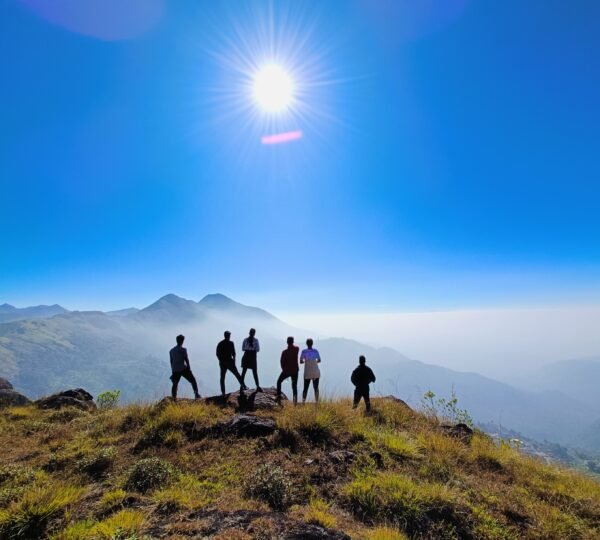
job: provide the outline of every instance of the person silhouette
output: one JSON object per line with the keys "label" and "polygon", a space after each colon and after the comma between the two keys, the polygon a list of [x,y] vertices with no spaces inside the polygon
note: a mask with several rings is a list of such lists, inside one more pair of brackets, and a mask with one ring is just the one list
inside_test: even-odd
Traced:
{"label": "person silhouette", "polygon": [[181,378],[182,377],[189,381],[194,392],[195,399],[199,399],[201,397],[198,391],[197,382],[191,370],[187,349],[182,346],[185,339],[184,335],[178,335],[176,338],[176,346],[171,349],[169,354],[172,373],[170,378],[172,382],[172,388],[171,392],[173,401],[177,401],[177,394],[178,384]]}
{"label": "person silhouette", "polygon": [[352,372],[351,381],[355,387],[353,404],[353,408],[357,408],[361,398],[364,399],[367,412],[371,410],[369,384],[376,381],[374,373],[366,364],[366,358],[362,354],[359,358],[359,366]]}
{"label": "person silhouette", "polygon": [[281,388],[283,381],[290,377],[291,377],[291,381],[293,394],[293,401],[294,405],[297,405],[297,385],[299,369],[298,361],[299,347],[294,345],[294,338],[290,336],[287,339],[287,348],[281,354],[280,365],[281,363],[281,373],[277,381],[277,399],[279,403],[281,400]]}
{"label": "person silhouette", "polygon": [[304,372],[303,403],[305,403],[307,396],[311,380],[312,380],[315,397],[315,401],[319,402],[319,388],[320,372],[318,364],[321,360],[318,350],[313,348],[313,340],[309,338],[306,342],[307,348],[302,351],[300,358],[300,364],[305,364]]}
{"label": "person silhouette", "polygon": [[231,339],[231,331],[225,331],[223,340],[219,342],[216,348],[216,355],[219,361],[220,371],[220,382],[221,394],[225,396],[225,379],[227,371],[231,371],[238,381],[240,385],[240,389],[243,390],[246,388],[242,381],[240,374],[235,363],[236,355],[235,346]]}
{"label": "person silhouette", "polygon": [[243,340],[242,350],[244,351],[241,364],[242,368],[241,380],[243,385],[245,386],[245,376],[249,368],[253,373],[254,380],[256,385],[256,392],[262,392],[263,390],[260,386],[257,371],[257,354],[260,350],[259,340],[255,338],[256,331],[253,327],[249,331],[249,336]]}

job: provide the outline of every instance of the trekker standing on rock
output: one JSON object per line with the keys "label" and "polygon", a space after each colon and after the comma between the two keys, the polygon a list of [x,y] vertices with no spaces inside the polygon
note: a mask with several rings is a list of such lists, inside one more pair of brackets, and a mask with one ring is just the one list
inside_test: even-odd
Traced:
{"label": "trekker standing on rock", "polygon": [[221,394],[225,397],[225,377],[228,370],[231,371],[238,381],[240,385],[241,391],[247,389],[243,383],[239,372],[235,363],[236,355],[235,346],[231,339],[231,332],[225,330],[224,335],[224,339],[218,343],[216,350],[216,355],[219,361],[220,369],[220,382]]}
{"label": "trekker standing on rock", "polygon": [[366,358],[362,354],[359,358],[359,365],[353,372],[351,376],[351,382],[355,385],[353,408],[357,408],[361,398],[364,399],[367,413],[371,410],[370,398],[369,391],[370,393],[369,385],[376,380],[374,373],[366,364]]}
{"label": "trekker standing on rock", "polygon": [[282,371],[277,381],[277,400],[279,404],[281,401],[281,386],[283,381],[290,377],[291,377],[291,381],[293,394],[293,401],[294,405],[297,405],[297,385],[299,369],[298,361],[299,347],[294,345],[294,338],[290,336],[287,339],[287,348],[281,354],[280,362]]}
{"label": "trekker standing on rock", "polygon": [[300,358],[300,364],[305,364],[304,374],[303,403],[305,403],[307,396],[311,380],[312,380],[315,397],[315,401],[319,402],[319,388],[320,372],[318,364],[321,360],[318,350],[313,348],[313,341],[310,337],[306,342],[307,348],[302,351]]}
{"label": "trekker standing on rock", "polygon": [[177,345],[170,350],[170,359],[172,374],[170,378],[172,382],[172,397],[175,402],[177,399],[177,394],[178,384],[182,376],[191,383],[194,393],[195,399],[199,399],[200,397],[196,380],[190,368],[189,358],[186,349],[182,346],[185,339],[184,335],[178,335],[176,338]]}
{"label": "trekker standing on rock", "polygon": [[245,385],[245,376],[249,368],[253,373],[254,380],[256,385],[256,392],[262,392],[263,390],[260,386],[257,371],[257,354],[260,350],[259,340],[255,338],[256,330],[252,327],[249,331],[249,336],[243,340],[242,350],[244,351],[241,364],[242,366],[242,372],[241,376],[242,384]]}

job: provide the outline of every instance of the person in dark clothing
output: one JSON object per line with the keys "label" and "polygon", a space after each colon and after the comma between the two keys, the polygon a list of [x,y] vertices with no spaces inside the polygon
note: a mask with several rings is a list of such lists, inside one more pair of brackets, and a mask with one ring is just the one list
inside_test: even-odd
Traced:
{"label": "person in dark clothing", "polygon": [[228,370],[231,371],[238,381],[242,390],[246,389],[235,363],[236,355],[235,346],[230,338],[232,334],[228,331],[224,331],[224,339],[218,343],[216,350],[216,355],[219,361],[220,369],[220,386],[222,395],[225,395],[225,377]]}
{"label": "person in dark clothing", "polygon": [[243,340],[242,350],[244,351],[241,364],[242,366],[241,380],[245,386],[245,376],[249,368],[253,373],[255,383],[257,392],[262,392],[262,388],[260,386],[257,371],[257,354],[260,350],[259,340],[255,338],[256,330],[252,328],[249,331],[249,336]]}
{"label": "person in dark clothing", "polygon": [[281,386],[284,380],[290,377],[292,386],[293,396],[293,401],[294,405],[297,405],[297,396],[298,392],[297,387],[299,368],[298,361],[299,349],[300,348],[294,345],[294,338],[290,336],[287,339],[287,348],[281,354],[280,365],[281,363],[281,373],[277,381],[277,399],[279,403],[281,400]]}
{"label": "person in dark clothing", "polygon": [[170,378],[172,382],[172,397],[175,402],[177,399],[177,394],[178,384],[181,378],[182,377],[189,381],[194,392],[195,399],[199,399],[200,397],[196,380],[191,370],[187,350],[182,346],[185,338],[183,335],[178,335],[176,338],[177,345],[170,350],[170,361],[172,372],[172,374]]}
{"label": "person in dark clothing", "polygon": [[367,411],[371,410],[369,391],[369,384],[376,381],[374,373],[366,364],[366,357],[361,355],[359,358],[359,365],[353,372],[351,378],[351,382],[355,385],[353,408],[357,408],[361,398],[364,399]]}

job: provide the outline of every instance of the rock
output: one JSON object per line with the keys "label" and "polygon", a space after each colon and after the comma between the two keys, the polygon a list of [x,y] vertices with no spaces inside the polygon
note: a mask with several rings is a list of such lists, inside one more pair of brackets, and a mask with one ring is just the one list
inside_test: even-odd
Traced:
{"label": "rock", "polygon": [[[227,394],[224,396],[219,395],[215,396],[211,396],[203,399],[204,402],[221,406],[228,406],[233,408],[239,412],[250,412],[258,410],[272,410],[279,407],[276,388],[264,388],[262,392],[258,392],[254,389],[250,389],[243,392],[238,391]],[[287,401],[287,396],[282,393],[281,398],[282,401]]]}
{"label": "rock", "polygon": [[80,388],[69,390],[41,398],[35,402],[38,407],[44,409],[59,409],[63,407],[75,407],[84,410],[92,410],[96,409],[96,405],[93,400],[93,396],[86,391]]}
{"label": "rock", "polygon": [[402,406],[411,411],[413,410],[405,401],[392,395],[388,395],[380,398],[371,398],[372,401],[376,401],[378,400],[385,401],[389,401],[397,404]]}
{"label": "rock", "polygon": [[0,408],[4,407],[17,406],[21,406],[30,403],[30,399],[22,394],[11,389],[0,389]]}
{"label": "rock", "polygon": [[463,423],[459,423],[454,425],[442,425],[441,428],[445,434],[460,440],[466,443],[470,443],[473,436],[473,430],[467,425]]}
{"label": "rock", "polygon": [[3,378],[0,377],[0,390],[12,390],[14,389],[12,384],[7,380]]}
{"label": "rock", "polygon": [[243,436],[250,437],[258,437],[272,434],[276,429],[276,424],[274,420],[267,418],[263,418],[250,415],[241,414],[237,414],[230,420],[217,425],[216,430],[226,434],[233,434],[239,437]]}
{"label": "rock", "polygon": [[296,525],[282,535],[282,538],[286,540],[350,540],[351,537],[340,531],[325,528],[317,525],[305,523],[301,523]]}
{"label": "rock", "polygon": [[382,454],[376,451],[374,451],[370,453],[370,457],[374,460],[375,464],[378,469],[383,469],[384,467],[384,462]]}

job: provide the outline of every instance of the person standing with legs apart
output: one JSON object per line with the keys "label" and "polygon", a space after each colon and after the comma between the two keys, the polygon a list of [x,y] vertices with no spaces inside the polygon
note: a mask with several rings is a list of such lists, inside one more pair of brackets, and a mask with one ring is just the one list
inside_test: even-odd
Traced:
{"label": "person standing with legs apart", "polygon": [[178,384],[181,378],[182,377],[189,381],[194,392],[195,399],[199,399],[200,397],[196,380],[191,370],[187,350],[182,346],[185,339],[184,335],[178,335],[176,338],[176,346],[170,350],[170,361],[172,372],[171,378],[172,384],[172,397],[175,402],[177,399],[177,394]]}
{"label": "person standing with legs apart", "polygon": [[225,377],[228,370],[231,371],[238,381],[240,385],[240,391],[247,389],[243,383],[235,362],[236,357],[235,344],[230,340],[231,332],[225,330],[224,335],[224,339],[218,343],[216,350],[216,355],[219,361],[220,369],[220,382],[221,394],[225,397]]}
{"label": "person standing with legs apart", "polygon": [[322,361],[321,360],[318,350],[313,348],[313,340],[309,338],[306,342],[307,348],[302,351],[300,359],[300,364],[305,364],[304,374],[303,403],[305,403],[307,396],[311,380],[312,380],[315,397],[315,401],[319,402],[319,386],[320,372],[318,364]]}
{"label": "person standing with legs apart", "polygon": [[255,338],[256,330],[251,327],[248,337],[244,339],[242,347],[244,352],[241,363],[242,367],[242,372],[241,376],[242,384],[245,385],[245,376],[249,368],[253,373],[255,383],[257,392],[262,392],[262,388],[260,386],[257,371],[257,354],[260,350],[259,340]]}
{"label": "person standing with legs apart", "polygon": [[376,380],[374,373],[366,364],[366,358],[362,354],[359,358],[359,365],[353,372],[351,378],[351,382],[355,385],[353,408],[357,408],[361,398],[364,399],[367,413],[371,410],[369,385]]}
{"label": "person standing with legs apart", "polygon": [[282,371],[277,381],[277,400],[279,404],[281,400],[281,386],[283,381],[290,377],[291,377],[291,381],[293,394],[293,401],[294,405],[297,405],[297,385],[299,369],[298,361],[299,347],[294,345],[294,338],[290,336],[287,339],[287,348],[281,354],[280,362]]}

